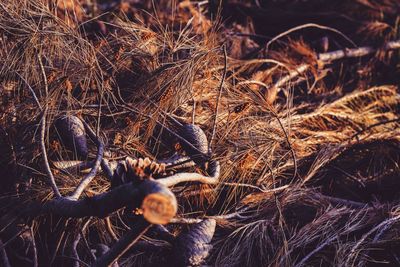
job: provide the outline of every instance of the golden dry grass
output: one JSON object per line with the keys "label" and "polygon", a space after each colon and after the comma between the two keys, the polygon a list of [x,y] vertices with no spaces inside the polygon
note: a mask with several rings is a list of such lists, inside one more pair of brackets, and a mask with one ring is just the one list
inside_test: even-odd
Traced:
{"label": "golden dry grass", "polygon": [[[193,185],[175,189],[179,204],[179,217],[197,217],[223,215],[246,209],[242,216],[217,220],[218,226],[208,264],[219,266],[362,266],[379,262],[399,264],[398,214],[400,159],[398,51],[382,51],[361,59],[347,59],[326,64],[317,61],[318,45],[311,41],[328,34],[332,46],[351,46],[343,38],[331,32],[314,35],[303,29],[274,43],[266,50],[258,40],[231,34],[235,30],[243,34],[255,34],[258,14],[266,11],[244,1],[224,1],[223,10],[236,10],[231,6],[236,4],[252,14],[246,23],[228,20],[223,13],[210,17],[211,4],[197,4],[192,1],[162,1],[153,7],[150,0],[137,5],[126,3],[110,7],[112,12],[100,16],[102,4],[89,5],[87,1],[63,1],[57,5],[50,1],[23,0],[19,5],[13,0],[0,2],[0,150],[0,172],[6,184],[18,184],[18,188],[4,190],[1,214],[14,214],[14,208],[34,200],[45,201],[53,197],[46,177],[38,144],[39,126],[42,114],[31,93],[33,89],[41,106],[48,105],[46,141],[50,161],[77,159],[75,154],[62,147],[51,124],[61,114],[73,114],[86,120],[106,141],[109,158],[136,157],[164,158],[172,154],[176,140],[159,125],[173,127],[170,117],[199,125],[210,139],[216,117],[216,133],[212,145],[214,156],[221,161],[222,180],[216,187]],[[344,32],[360,45],[374,45],[399,38],[398,1],[359,0],[327,7],[344,16],[343,25],[359,17],[364,19],[353,32]],[[65,264],[68,247],[87,219],[66,219],[44,216],[20,223],[32,225],[39,248],[39,260],[45,264]],[[123,211],[110,215],[110,224],[104,219],[92,219],[84,232],[89,246],[99,243],[112,245],[127,229]],[[156,265],[166,257],[159,250],[127,253],[120,262],[121,266],[142,265]],[[52,168],[62,195],[72,191],[82,173],[65,174]],[[100,173],[84,194],[90,196],[107,191],[111,184]],[[310,67],[275,90],[274,84],[304,63]],[[85,245],[79,245],[80,259],[90,263],[90,255]],[[43,60],[49,91],[47,97],[38,57]],[[224,65],[223,45],[228,50],[226,79],[222,81]],[[295,10],[299,1],[281,1],[277,6],[288,4],[288,10]],[[95,158],[96,146],[90,143],[90,158]],[[170,230],[176,235],[184,226],[174,225]],[[316,12],[309,5],[316,1],[304,1],[304,8]],[[294,17],[301,24],[303,17]],[[222,83],[222,95],[218,97]]]}

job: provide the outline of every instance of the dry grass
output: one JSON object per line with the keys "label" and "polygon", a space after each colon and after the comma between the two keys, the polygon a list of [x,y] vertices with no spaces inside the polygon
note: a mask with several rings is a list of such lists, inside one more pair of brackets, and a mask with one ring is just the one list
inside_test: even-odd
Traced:
{"label": "dry grass", "polygon": [[[212,145],[214,156],[221,161],[222,182],[215,187],[194,185],[174,189],[179,200],[179,217],[201,217],[227,214],[246,209],[242,216],[219,220],[208,264],[220,266],[362,266],[377,263],[399,264],[399,195],[400,153],[398,67],[398,51],[381,52],[359,59],[345,59],[322,65],[317,60],[322,37],[329,37],[329,51],[352,46],[340,35],[331,31],[302,29],[281,38],[265,49],[267,36],[279,28],[296,26],[276,21],[263,32],[258,27],[269,24],[259,19],[270,11],[244,1],[225,1],[222,13],[211,13],[213,5],[188,1],[176,2],[161,1],[153,8],[150,1],[133,4],[126,3],[108,7],[95,1],[65,1],[57,6],[46,1],[23,0],[19,5],[13,0],[0,2],[0,175],[4,182],[1,199],[2,225],[16,215],[18,208],[34,200],[45,201],[53,197],[45,172],[38,143],[42,113],[33,97],[32,90],[42,107],[48,106],[46,137],[45,141],[50,161],[77,159],[76,155],[62,146],[51,123],[61,114],[72,114],[84,119],[105,141],[108,159],[117,159],[127,156],[160,159],[168,157],[175,151],[177,140],[163,128],[175,128],[170,117],[199,125],[211,137],[219,98],[215,138]],[[305,9],[318,15],[322,25],[334,17],[332,25],[359,45],[378,46],[385,41],[399,39],[398,1],[359,0],[337,5],[321,1],[294,1],[278,1],[274,9],[286,4],[287,10]],[[87,219],[68,219],[49,216],[34,218],[33,223],[40,264],[68,264],[69,246],[79,233],[86,239],[78,245],[79,257],[85,262],[92,261],[88,248],[98,243],[110,245],[128,229],[130,217],[121,210],[109,217],[112,226],[102,219],[92,219],[83,233],[78,232]],[[119,262],[123,267],[131,264],[156,265],[168,258],[163,250],[139,251],[133,249]],[[71,193],[83,174],[61,172],[51,166],[62,195]],[[85,193],[87,197],[109,190],[110,185],[105,176],[99,173]],[[303,64],[310,68],[282,84],[280,92],[274,90],[275,83]],[[11,244],[7,251],[12,261],[28,263],[11,250],[19,245]],[[296,13],[293,18],[297,25],[308,23],[307,16]],[[223,44],[227,46],[227,75],[223,82],[224,62]],[[48,85],[47,97],[38,57],[42,60]],[[325,3],[324,10],[333,13],[316,12],[313,2]],[[33,222],[20,220],[11,235]],[[245,23],[237,13],[235,3],[249,17]],[[26,249],[24,257],[32,259],[32,246],[22,242]],[[97,145],[90,143],[89,159],[95,159]],[[172,224],[170,231],[177,235],[184,226]],[[4,244],[10,233],[0,233]],[[230,11],[233,18],[227,19],[223,14]],[[158,245],[167,250],[172,248],[168,245]],[[153,238],[152,243],[164,242]],[[363,18],[359,25],[353,21]]]}

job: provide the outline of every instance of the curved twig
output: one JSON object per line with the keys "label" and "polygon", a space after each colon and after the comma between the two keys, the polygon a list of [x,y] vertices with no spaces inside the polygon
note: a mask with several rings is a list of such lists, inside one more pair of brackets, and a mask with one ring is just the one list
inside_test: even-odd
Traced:
{"label": "curved twig", "polygon": [[286,35],[295,31],[300,30],[306,28],[310,28],[312,27],[331,31],[336,33],[340,35],[341,36],[355,47],[356,47],[356,44],[348,37],[344,34],[338,30],[334,29],[334,28],[321,25],[313,23],[306,23],[308,24],[300,25],[298,26],[290,29],[276,36],[269,41],[265,46],[266,50],[268,50],[270,45],[277,40]]}
{"label": "curved twig", "polygon": [[62,197],[60,192],[56,184],[55,179],[50,167],[48,160],[46,148],[45,143],[46,120],[47,110],[47,105],[44,109],[42,117],[41,125],[40,138],[40,145],[44,163],[46,172],[48,177],[49,177],[51,187],[55,196],[58,198]]}
{"label": "curved twig", "polygon": [[98,146],[98,150],[95,162],[94,163],[91,170],[81,181],[74,191],[70,196],[71,199],[79,199],[79,198],[85,189],[95,177],[99,169],[102,159],[104,151],[104,145],[102,141],[98,138],[90,127],[86,122],[82,120],[86,130],[91,138],[94,139]]}
{"label": "curved twig", "polygon": [[217,184],[219,180],[220,172],[220,165],[218,161],[210,161],[211,174],[210,176],[206,176],[201,174],[195,173],[178,173],[174,175],[165,178],[159,179],[157,181],[167,187],[170,187],[183,182],[198,182],[206,184]]}
{"label": "curved twig", "polygon": [[40,141],[40,145],[43,158],[47,175],[49,177],[50,183],[52,189],[54,194],[57,198],[62,197],[60,192],[56,184],[55,179],[52,172],[48,161],[46,148],[45,143],[46,120],[46,119],[48,107],[47,103],[48,89],[47,79],[44,68],[40,53],[37,56],[41,71],[42,75],[43,82],[45,87],[45,106],[43,110],[42,121],[41,120]]}
{"label": "curved twig", "polygon": [[69,197],[72,199],[78,199],[86,188],[95,177],[99,169],[104,151],[104,147],[103,143],[99,140],[98,146],[98,150],[95,162],[94,163],[91,170],[81,181],[74,191]]}

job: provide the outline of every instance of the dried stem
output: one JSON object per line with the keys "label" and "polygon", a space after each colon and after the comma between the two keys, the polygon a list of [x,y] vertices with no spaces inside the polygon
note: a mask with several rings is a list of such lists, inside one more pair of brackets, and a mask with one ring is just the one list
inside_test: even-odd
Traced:
{"label": "dried stem", "polygon": [[8,258],[5,248],[5,246],[4,246],[2,241],[0,238],[0,248],[1,246],[0,253],[2,266],[7,267],[11,267],[11,265]]}
{"label": "dried stem", "polygon": [[72,244],[72,249],[71,247],[72,253],[72,258],[74,258],[74,260],[73,267],[79,267],[80,265],[80,260],[79,255],[77,249],[77,247],[81,238],[81,234],[79,233],[74,240]]}
{"label": "dried stem", "polygon": [[31,235],[32,241],[31,239],[32,244],[33,256],[33,267],[38,267],[38,253],[36,244],[35,237],[33,229],[33,224],[30,228]]}
{"label": "dried stem", "polygon": [[287,35],[293,32],[303,29],[313,27],[313,28],[317,28],[334,32],[340,35],[354,46],[356,46],[356,45],[351,39],[341,32],[334,28],[321,25],[313,23],[309,23],[307,24],[301,25],[290,29],[278,35],[270,40],[266,45],[266,50],[268,50],[270,45],[274,42],[282,37]]}
{"label": "dried stem", "polygon": [[164,178],[157,180],[160,183],[167,187],[170,187],[183,182],[198,182],[206,184],[217,184],[219,180],[220,172],[220,166],[218,161],[213,161],[215,162],[210,162],[210,165],[215,165],[212,168],[211,176],[207,176],[196,173],[178,173],[174,175]]}
{"label": "dried stem", "polygon": [[135,226],[123,236],[122,236],[114,246],[102,256],[96,260],[96,262],[92,265],[93,267],[100,266],[109,266],[115,262],[128,250],[134,245],[151,226],[151,224],[142,218],[141,218]]}
{"label": "dried stem", "polygon": [[215,135],[216,131],[216,127],[219,110],[220,98],[221,100],[223,85],[226,77],[227,69],[227,54],[226,47],[227,46],[223,45],[224,59],[224,67],[223,74],[221,79],[221,83],[220,83],[218,96],[216,104],[215,112],[215,116],[214,120],[213,127],[212,135],[210,139],[209,145],[211,148]]}
{"label": "dried stem", "polygon": [[43,109],[33,89],[24,77],[17,72],[16,73],[25,83],[28,87],[38,107],[40,111],[43,111]]}
{"label": "dried stem", "polygon": [[330,244],[336,239],[338,238],[338,235],[335,235],[327,239],[321,244],[304,257],[300,262],[295,265],[295,267],[300,267],[304,265],[311,257],[320,251],[325,247]]}
{"label": "dried stem", "polygon": [[94,163],[90,172],[84,177],[76,188],[75,190],[70,196],[71,199],[79,199],[79,198],[85,189],[91,182],[95,177],[98,171],[103,157],[104,149],[104,145],[102,141],[98,138],[90,127],[86,122],[82,121],[89,135],[92,139],[94,139],[97,144],[98,148],[96,159]]}
{"label": "dried stem", "polygon": [[[350,49],[346,48],[346,49],[329,52],[323,53],[318,54],[318,60],[325,62],[329,62],[345,58],[362,57],[376,52],[379,50],[373,47],[372,47],[366,46],[368,47],[361,47]],[[395,40],[397,41],[391,41],[385,44],[382,48],[384,51],[398,49],[400,48],[400,40]]]}
{"label": "dried stem", "polygon": [[355,265],[350,262],[353,260],[355,260],[355,256],[357,255],[357,251],[361,245],[365,242],[367,238],[375,232],[383,228],[387,228],[387,226],[399,222],[400,218],[400,215],[396,215],[398,216],[393,217],[382,222],[363,235],[358,241],[352,248],[349,254],[349,256],[346,262],[346,265],[350,266],[351,265]]}
{"label": "dried stem", "polygon": [[[362,57],[376,52],[378,49],[371,47],[358,47],[358,48],[346,49],[329,52],[317,54],[317,60],[323,63],[326,63],[345,58]],[[302,64],[292,71],[287,75],[278,80],[274,85],[269,88],[269,101],[273,101],[277,95],[284,85],[294,78],[304,73],[310,69],[311,65],[309,64]],[[381,48],[386,51],[400,48],[400,40],[395,40],[387,43]]]}
{"label": "dried stem", "polygon": [[48,92],[48,87],[46,74],[43,65],[40,53],[37,56],[41,71],[42,75],[43,82],[45,87],[45,106],[43,110],[42,120],[41,123],[40,138],[40,142],[41,150],[45,166],[45,169],[51,185],[54,195],[58,198],[62,197],[60,192],[56,184],[55,179],[52,172],[48,161],[46,148],[45,143],[46,121],[47,112],[48,108],[47,102]]}

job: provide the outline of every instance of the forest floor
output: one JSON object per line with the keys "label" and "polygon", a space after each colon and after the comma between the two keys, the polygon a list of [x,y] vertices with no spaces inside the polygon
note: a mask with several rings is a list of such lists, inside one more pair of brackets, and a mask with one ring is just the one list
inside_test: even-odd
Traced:
{"label": "forest floor", "polygon": [[0,7],[0,266],[183,266],[400,266],[400,5],[399,0],[364,0],[344,1],[310,0],[249,1],[241,0],[178,1],[122,0],[2,0]]}

